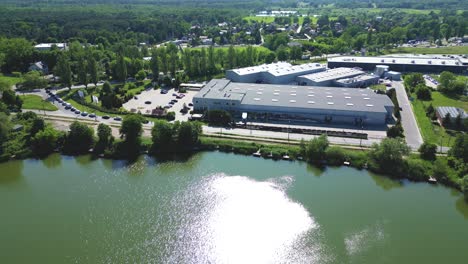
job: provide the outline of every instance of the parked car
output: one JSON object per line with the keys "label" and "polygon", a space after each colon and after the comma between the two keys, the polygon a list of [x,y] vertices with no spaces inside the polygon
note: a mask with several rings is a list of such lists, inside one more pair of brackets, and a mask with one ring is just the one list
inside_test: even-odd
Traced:
{"label": "parked car", "polygon": [[189,103],[188,106],[193,107],[193,103]]}
{"label": "parked car", "polygon": [[172,99],[174,100],[170,100],[175,103],[179,101],[176,99]]}
{"label": "parked car", "polygon": [[73,107],[72,107],[69,109],[73,112],[75,112],[77,109]]}
{"label": "parked car", "polygon": [[170,100],[169,105],[172,105],[176,103],[172,101],[171,101]]}
{"label": "parked car", "polygon": [[172,105],[165,105],[164,108],[168,109],[172,107]]}
{"label": "parked car", "polygon": [[113,118],[115,119],[113,120],[117,121],[121,121],[122,119],[122,118],[118,116]]}
{"label": "parked car", "polygon": [[79,110],[77,110],[73,113],[77,114],[81,114],[81,111]]}
{"label": "parked car", "polygon": [[145,104],[151,104],[151,101],[145,101]]}
{"label": "parked car", "polygon": [[136,96],[134,96],[134,99],[137,100],[139,98]]}
{"label": "parked car", "polygon": [[172,96],[178,96],[178,94],[177,93],[173,93]]}
{"label": "parked car", "polygon": [[105,120],[110,119],[110,116],[105,115],[101,117],[103,118],[101,119],[107,119]]}
{"label": "parked car", "polygon": [[82,111],[81,116],[87,116],[89,114],[87,112],[83,112]]}
{"label": "parked car", "polygon": [[65,107],[66,110],[71,109],[71,106],[67,105]]}
{"label": "parked car", "polygon": [[167,94],[168,92],[169,91],[165,90],[162,89],[160,93],[163,94]]}
{"label": "parked car", "polygon": [[93,118],[94,118],[97,116],[93,113],[92,113],[88,115],[88,117]]}

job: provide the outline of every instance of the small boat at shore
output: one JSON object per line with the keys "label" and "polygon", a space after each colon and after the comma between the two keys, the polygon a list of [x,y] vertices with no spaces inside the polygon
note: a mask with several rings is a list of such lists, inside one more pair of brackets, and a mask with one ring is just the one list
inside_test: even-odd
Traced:
{"label": "small boat at shore", "polygon": [[343,165],[348,166],[350,166],[350,162],[346,161],[345,162],[344,160]]}
{"label": "small boat at shore", "polygon": [[253,153],[253,156],[256,157],[261,157],[261,153],[260,148],[257,152]]}
{"label": "small boat at shore", "polygon": [[437,179],[431,176],[430,176],[428,180],[428,182],[432,184],[436,184],[437,183]]}
{"label": "small boat at shore", "polygon": [[286,154],[287,155],[283,155],[282,158],[284,160],[290,160],[290,157]]}

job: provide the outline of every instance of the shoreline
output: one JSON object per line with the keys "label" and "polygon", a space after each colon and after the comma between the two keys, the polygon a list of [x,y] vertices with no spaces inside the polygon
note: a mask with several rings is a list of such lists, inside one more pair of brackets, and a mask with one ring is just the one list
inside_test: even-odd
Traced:
{"label": "shoreline", "polygon": [[[266,142],[251,140],[229,139],[204,135],[200,139],[199,144],[190,150],[183,150],[168,152],[151,152],[151,143],[145,142],[142,145],[142,150],[138,156],[143,155],[159,158],[163,156],[165,160],[173,160],[178,156],[190,156],[198,152],[209,151],[217,151],[227,153],[239,154],[256,158],[270,159],[276,161],[281,160],[290,161],[301,161],[317,167],[326,167],[330,166],[337,167],[351,167],[360,170],[367,170],[368,172],[375,173],[394,180],[407,180],[413,182],[424,182],[431,184],[429,175],[424,179],[413,178],[409,175],[403,175],[396,177],[379,171],[375,171],[367,165],[367,160],[368,148],[346,148],[346,146],[331,145],[332,148],[340,149],[345,155],[346,159],[334,159],[327,157],[323,160],[317,163],[312,163],[305,160],[300,154],[300,146],[297,142],[288,145],[275,142]],[[120,156],[116,153],[106,153],[98,154],[94,153],[92,149],[85,153],[65,153],[58,149],[45,157],[34,156],[31,152],[25,152],[26,155],[17,157],[16,156],[1,160],[0,163],[16,160],[36,159],[41,160],[54,153],[67,156],[76,157],[82,155],[90,155],[94,158],[98,159],[121,160],[133,162],[137,157],[131,159]],[[453,181],[447,180],[442,181],[438,181],[441,185],[461,191],[461,186]],[[253,155],[260,150],[260,155],[256,156]],[[418,157],[413,159],[423,160]],[[282,157],[288,156],[287,160]]]}

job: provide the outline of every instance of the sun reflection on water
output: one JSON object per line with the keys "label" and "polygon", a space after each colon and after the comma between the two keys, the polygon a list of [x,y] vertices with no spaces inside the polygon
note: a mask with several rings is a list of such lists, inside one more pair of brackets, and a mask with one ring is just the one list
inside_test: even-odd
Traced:
{"label": "sun reflection on water", "polygon": [[285,177],[271,181],[259,182],[243,176],[227,176],[223,174],[217,174],[205,178],[174,199],[173,206],[178,207],[180,220],[172,246],[165,262],[176,263],[315,263],[320,261],[320,246],[310,242],[310,235],[317,231],[318,226],[305,208],[300,204],[290,200],[285,192],[292,181],[293,177]]}

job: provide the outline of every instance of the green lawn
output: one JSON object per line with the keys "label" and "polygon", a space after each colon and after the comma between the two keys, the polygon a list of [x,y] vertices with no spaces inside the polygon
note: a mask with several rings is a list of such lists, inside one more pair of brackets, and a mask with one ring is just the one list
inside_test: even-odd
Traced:
{"label": "green lawn", "polygon": [[11,87],[12,86],[18,83],[23,81],[22,78],[18,77],[4,76],[0,74],[0,81],[4,81],[8,83]]}
{"label": "green lawn", "polygon": [[462,108],[466,111],[468,111],[468,101],[462,101],[461,98],[451,98],[439,92],[432,92],[432,103],[434,107],[441,106],[452,106]]}
{"label": "green lawn", "polygon": [[394,49],[389,52],[394,53],[405,53],[426,54],[468,54],[468,46],[454,46],[452,47],[428,48],[420,47],[408,47],[402,48],[404,47]]}
{"label": "green lawn", "polygon": [[49,102],[42,99],[42,97],[35,95],[22,95],[20,96],[23,101],[22,109],[27,109],[44,110],[51,111],[55,111],[59,109],[53,104]]}
{"label": "green lawn", "polygon": [[369,87],[373,90],[378,90],[386,92],[386,88],[387,88],[385,84],[374,84],[376,85],[372,85]]}
{"label": "green lawn", "polygon": [[274,18],[276,17],[270,16],[246,16],[248,17],[244,17],[243,19],[249,22],[253,22],[262,23],[260,22],[270,23],[274,22]]}
{"label": "green lawn", "polygon": [[[426,115],[425,108],[431,104],[435,107],[440,106],[453,106],[462,108],[468,111],[468,101],[463,101],[448,97],[440,92],[432,92],[432,101],[423,101],[415,99],[412,104],[414,113],[423,138],[424,140],[438,145],[449,146],[453,144],[457,132],[452,130],[447,130],[439,125],[439,124],[430,120]],[[413,96],[415,98],[417,97],[414,94]]]}

